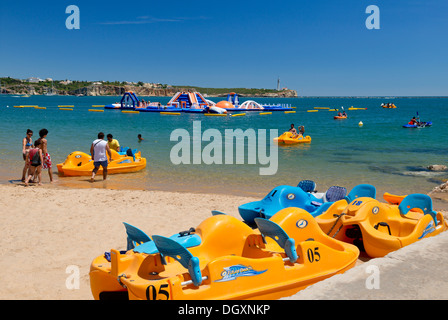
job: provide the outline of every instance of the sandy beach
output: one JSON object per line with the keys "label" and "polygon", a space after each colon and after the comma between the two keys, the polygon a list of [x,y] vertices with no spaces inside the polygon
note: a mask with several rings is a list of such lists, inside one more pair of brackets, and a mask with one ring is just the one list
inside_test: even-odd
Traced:
{"label": "sandy beach", "polygon": [[[0,278],[2,285],[0,292],[0,299],[92,300],[89,284],[89,267],[93,258],[112,248],[122,250],[126,248],[126,237],[123,222],[127,222],[138,227],[150,235],[158,234],[168,236],[191,227],[195,227],[203,220],[211,215],[211,210],[216,209],[239,218],[237,205],[260,199],[240,196],[148,191],[113,190],[96,188],[92,189],[72,189],[46,184],[42,187],[17,185],[0,185],[2,211],[0,229],[2,234],[0,246],[1,254],[0,267],[2,271]],[[66,281],[72,266],[80,269],[80,289],[67,289]],[[444,209],[440,207],[445,201],[439,200],[437,210]]]}
{"label": "sandy beach", "polygon": [[[90,291],[88,274],[90,264],[93,258],[113,248],[121,250],[126,249],[126,234],[122,222],[127,222],[138,227],[150,235],[158,234],[167,236],[196,226],[203,220],[211,215],[211,210],[216,209],[238,217],[238,205],[255,199],[233,196],[151,191],[136,191],[101,189],[67,189],[47,184],[41,187],[16,185],[0,185],[2,214],[0,230],[2,234],[0,246],[1,254],[0,267],[2,271],[0,278],[3,285],[0,291],[0,299],[92,299]],[[68,290],[65,283],[68,276],[66,269],[70,266],[78,266],[80,271],[80,289]]]}

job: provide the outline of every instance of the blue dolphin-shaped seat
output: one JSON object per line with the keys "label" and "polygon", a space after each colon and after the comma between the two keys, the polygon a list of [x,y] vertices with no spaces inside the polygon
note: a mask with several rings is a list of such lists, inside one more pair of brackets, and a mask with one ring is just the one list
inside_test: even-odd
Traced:
{"label": "blue dolphin-shaped seat", "polygon": [[259,217],[269,219],[276,213],[282,209],[289,207],[297,207],[306,210],[314,216],[321,214],[329,206],[328,204],[324,205],[324,200],[315,196],[313,193],[306,192],[300,187],[295,187],[286,185],[282,185],[275,188],[270,192],[260,201],[256,201],[244,204],[239,206],[238,209],[241,216],[246,223],[253,224],[255,218]]}
{"label": "blue dolphin-shaped seat", "polygon": [[[346,187],[336,186],[331,186],[320,198],[318,194],[313,192],[315,189],[315,184],[310,180],[304,180],[304,182],[297,187],[282,185],[275,188],[270,192],[260,201],[249,202],[238,207],[239,212],[244,221],[249,224],[254,224],[254,219],[259,217],[269,219],[276,213],[284,208],[295,207],[303,209],[310,213],[315,218],[324,212],[335,202],[344,199],[349,203],[359,197],[367,197],[376,198],[376,190],[373,185],[365,184],[361,184],[354,187],[347,196]],[[305,190],[311,190],[307,193]]]}

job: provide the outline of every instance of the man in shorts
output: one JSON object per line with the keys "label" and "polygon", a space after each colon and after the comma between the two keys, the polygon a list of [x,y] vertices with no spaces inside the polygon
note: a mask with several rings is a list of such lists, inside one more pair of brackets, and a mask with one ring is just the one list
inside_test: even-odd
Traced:
{"label": "man in shorts", "polygon": [[100,165],[103,169],[103,180],[106,180],[107,176],[107,168],[108,164],[106,152],[109,156],[110,161],[112,156],[108,143],[104,139],[104,132],[99,132],[98,135],[98,139],[94,140],[92,143],[90,150],[91,155],[94,162],[94,168],[92,172],[91,182],[94,182],[96,173],[98,172]]}
{"label": "man in shorts", "polygon": [[50,155],[48,152],[47,145],[47,140],[46,138],[48,134],[48,130],[44,128],[39,131],[39,135],[41,140],[41,144],[42,154],[43,158],[42,169],[48,169],[49,178],[51,183],[55,182],[53,178],[52,167],[52,163]]}

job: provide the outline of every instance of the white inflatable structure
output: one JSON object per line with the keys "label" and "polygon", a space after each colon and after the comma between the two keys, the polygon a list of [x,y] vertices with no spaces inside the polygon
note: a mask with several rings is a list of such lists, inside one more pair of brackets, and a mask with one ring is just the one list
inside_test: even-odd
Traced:
{"label": "white inflatable structure", "polygon": [[252,100],[249,100],[242,103],[242,104],[238,106],[238,109],[259,109],[263,110],[264,108],[263,106],[256,102]]}

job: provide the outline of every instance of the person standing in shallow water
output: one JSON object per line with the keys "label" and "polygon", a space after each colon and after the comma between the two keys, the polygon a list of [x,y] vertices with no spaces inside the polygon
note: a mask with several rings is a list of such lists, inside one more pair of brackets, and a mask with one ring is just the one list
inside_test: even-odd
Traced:
{"label": "person standing in shallow water", "polygon": [[27,129],[26,136],[22,141],[22,153],[23,159],[25,162],[23,170],[22,175],[21,181],[24,182],[26,177],[27,172],[29,168],[29,164],[27,160],[28,153],[32,146],[33,146],[33,142],[31,137],[33,136],[33,131],[29,129]]}
{"label": "person standing in shallow water", "polygon": [[48,134],[48,130],[44,128],[39,131],[39,135],[41,140],[41,146],[43,157],[42,169],[48,169],[49,179],[50,177],[50,183],[56,182],[53,179],[52,167],[52,163],[50,155],[48,152],[47,145],[47,140],[46,138]]}
{"label": "person standing in shallow water", "polygon": [[26,187],[34,175],[36,175],[38,180],[38,185],[42,185],[41,176],[41,170],[44,159],[43,158],[43,154],[41,148],[41,139],[37,139],[34,144],[34,148],[30,148],[26,159],[27,162],[29,167],[29,171],[28,175],[24,181]]}
{"label": "person standing in shallow water", "polygon": [[90,181],[91,182],[95,182],[95,177],[98,171],[100,166],[103,168],[103,180],[106,180],[107,176],[107,168],[108,164],[106,152],[109,156],[110,161],[112,161],[111,156],[112,158],[111,150],[108,144],[104,139],[104,132],[99,132],[98,135],[98,139],[94,140],[91,145],[90,152],[92,156],[92,160],[94,161],[94,167]]}

